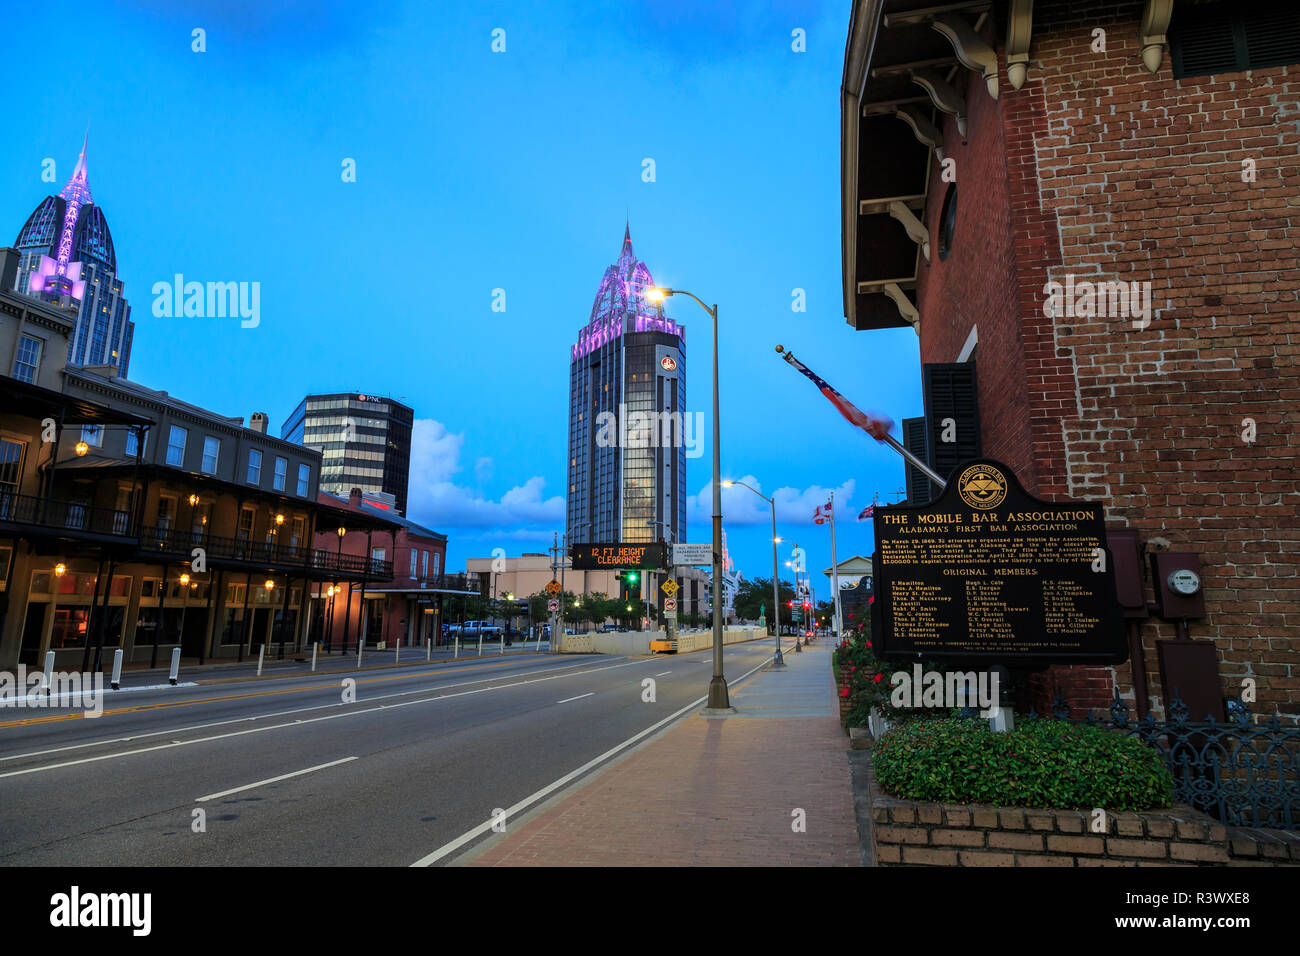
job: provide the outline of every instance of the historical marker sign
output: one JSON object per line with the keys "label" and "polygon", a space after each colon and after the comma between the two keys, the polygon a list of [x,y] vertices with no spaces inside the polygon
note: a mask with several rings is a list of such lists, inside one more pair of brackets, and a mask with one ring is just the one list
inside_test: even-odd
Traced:
{"label": "historical marker sign", "polygon": [[640,544],[614,543],[610,544],[575,544],[570,547],[571,566],[576,570],[630,569],[656,570],[664,567],[666,557],[664,544]]}
{"label": "historical marker sign", "polygon": [[1120,663],[1128,657],[1122,613],[1116,598],[1112,560],[1106,549],[1102,506],[1085,502],[1044,502],[1028,494],[1008,467],[991,459],[966,461],[954,471],[942,496],[924,507],[878,506],[873,514],[875,531],[873,629],[878,635],[878,652],[885,656],[1039,665],[1050,663]]}

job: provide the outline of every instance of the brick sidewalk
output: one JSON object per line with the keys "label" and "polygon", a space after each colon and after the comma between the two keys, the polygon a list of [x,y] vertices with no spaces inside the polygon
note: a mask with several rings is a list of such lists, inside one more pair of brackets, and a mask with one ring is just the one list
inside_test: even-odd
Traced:
{"label": "brick sidewalk", "polygon": [[[762,671],[730,694],[737,717],[706,718],[693,714],[504,835],[495,838],[469,860],[471,865],[738,866],[859,865],[859,846],[848,760],[848,742],[839,724],[827,640],[800,654],[787,653],[785,672]],[[806,832],[792,831],[793,809],[805,810]]]}

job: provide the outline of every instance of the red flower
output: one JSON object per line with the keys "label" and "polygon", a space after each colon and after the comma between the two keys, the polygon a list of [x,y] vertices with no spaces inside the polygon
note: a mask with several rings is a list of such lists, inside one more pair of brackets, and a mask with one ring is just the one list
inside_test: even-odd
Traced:
{"label": "red flower", "polygon": [[865,646],[868,648],[872,648],[872,643],[873,642],[867,641]]}
{"label": "red flower", "polygon": [[841,689],[841,697],[846,698],[849,696],[849,688],[845,687]]}
{"label": "red flower", "polygon": [[882,680],[883,674],[877,673],[874,678],[874,683],[878,683]]}

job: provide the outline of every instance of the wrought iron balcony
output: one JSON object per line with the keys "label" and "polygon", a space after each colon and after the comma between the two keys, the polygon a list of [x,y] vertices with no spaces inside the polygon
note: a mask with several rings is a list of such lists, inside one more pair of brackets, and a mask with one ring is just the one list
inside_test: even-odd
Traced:
{"label": "wrought iron balcony", "polygon": [[194,548],[203,548],[207,560],[234,561],[262,567],[280,567],[288,569],[311,569],[365,577],[377,581],[390,580],[394,574],[392,562],[288,543],[277,537],[267,541],[216,536],[181,528],[153,526],[141,529],[140,549],[190,559]]}
{"label": "wrought iron balcony", "polygon": [[32,526],[54,532],[71,532],[132,538],[130,511],[95,507],[84,501],[49,499],[0,490],[0,523]]}

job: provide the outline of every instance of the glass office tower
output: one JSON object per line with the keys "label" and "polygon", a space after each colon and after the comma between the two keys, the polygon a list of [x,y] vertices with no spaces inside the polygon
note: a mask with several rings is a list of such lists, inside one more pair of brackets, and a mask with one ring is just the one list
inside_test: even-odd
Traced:
{"label": "glass office tower", "polygon": [[650,272],[634,252],[628,229],[618,259],[603,275],[588,322],[571,348],[567,543],[651,542],[662,539],[669,543],[685,541],[687,438],[698,436],[685,417],[685,328],[664,316],[661,306],[647,301],[644,293],[654,285]]}

